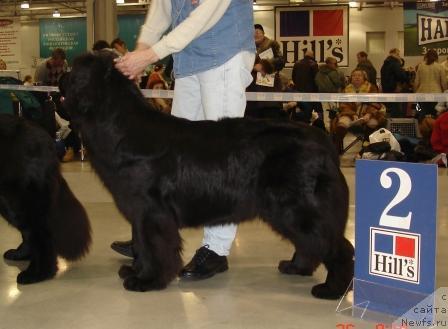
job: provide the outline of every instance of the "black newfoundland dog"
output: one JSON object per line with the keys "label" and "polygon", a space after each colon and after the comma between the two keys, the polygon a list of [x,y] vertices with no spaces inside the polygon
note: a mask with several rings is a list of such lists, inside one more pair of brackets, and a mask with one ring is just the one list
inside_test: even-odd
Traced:
{"label": "black newfoundland dog", "polygon": [[63,79],[59,87],[65,98],[64,106],[69,110],[74,124],[80,130],[91,159],[92,165],[112,194],[119,209],[132,224],[135,256],[133,266],[123,266],[118,273],[124,280],[124,287],[129,290],[140,291],[163,289],[176,277],[182,265],[180,228],[240,222],[258,217],[270,225],[272,229],[294,244],[296,252],[292,260],[280,262],[280,270],[285,273],[310,275],[322,261],[328,269],[327,281],[312,288],[312,295],[321,298],[337,298],[344,293],[353,276],[353,247],[344,235],[348,212],[348,188],[339,167],[338,156],[329,139],[319,130],[303,125],[286,122],[260,121],[245,119],[224,119],[217,122],[207,121],[192,122],[163,114],[152,109],[135,84],[114,68],[112,56],[108,52],[82,55],[76,59],[71,73]]}
{"label": "black newfoundland dog", "polygon": [[21,284],[33,283],[54,277],[57,271],[57,254],[68,260],[77,260],[87,253],[91,241],[90,226],[86,213],[67,185],[59,170],[59,160],[56,153],[54,140],[42,129],[22,119],[17,118],[11,115],[0,114],[0,215],[21,232],[24,240],[20,248],[10,250],[5,253],[5,258],[16,260],[30,259],[30,263],[27,269],[21,272],[17,278],[17,282]]}

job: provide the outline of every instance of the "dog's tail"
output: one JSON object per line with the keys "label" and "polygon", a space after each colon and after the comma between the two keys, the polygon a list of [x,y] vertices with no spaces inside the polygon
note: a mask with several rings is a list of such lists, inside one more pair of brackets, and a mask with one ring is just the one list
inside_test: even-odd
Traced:
{"label": "dog's tail", "polygon": [[57,254],[68,260],[78,260],[88,253],[91,242],[91,227],[85,210],[69,188],[64,178],[58,173],[55,191],[49,222],[50,231],[51,231],[55,248]]}

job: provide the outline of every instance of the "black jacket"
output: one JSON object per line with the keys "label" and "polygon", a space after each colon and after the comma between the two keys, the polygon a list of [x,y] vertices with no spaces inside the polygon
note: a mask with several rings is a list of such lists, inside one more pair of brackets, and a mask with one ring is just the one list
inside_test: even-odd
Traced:
{"label": "black jacket", "polygon": [[315,83],[315,78],[318,71],[318,66],[316,61],[311,57],[307,56],[298,62],[296,62],[293,68],[292,75],[292,79],[295,85],[297,91],[302,92],[317,92],[317,87]]}
{"label": "black jacket", "polygon": [[385,60],[383,65],[381,69],[381,77],[382,91],[386,93],[391,93],[398,92],[397,87],[399,83],[404,83],[409,81],[409,77],[405,70],[401,67],[401,63],[399,59],[393,56],[388,56]]}

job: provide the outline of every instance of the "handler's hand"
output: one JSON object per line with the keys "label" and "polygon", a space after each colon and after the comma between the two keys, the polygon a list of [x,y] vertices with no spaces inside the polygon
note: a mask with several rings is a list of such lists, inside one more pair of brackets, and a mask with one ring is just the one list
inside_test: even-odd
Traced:
{"label": "handler's hand", "polygon": [[128,53],[116,61],[116,67],[125,75],[132,80],[136,78],[144,72],[145,68],[149,65],[154,63],[158,61],[159,59],[156,53],[150,48],[143,50],[138,50]]}

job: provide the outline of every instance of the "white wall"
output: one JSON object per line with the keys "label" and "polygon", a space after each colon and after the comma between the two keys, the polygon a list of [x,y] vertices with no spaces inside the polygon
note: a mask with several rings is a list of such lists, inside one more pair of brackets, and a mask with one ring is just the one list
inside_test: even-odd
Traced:
{"label": "white wall", "polygon": [[33,22],[31,23],[22,23],[21,32],[21,67],[20,65],[22,79],[29,74],[34,77],[34,73],[36,65],[36,62],[39,62],[39,22]]}

